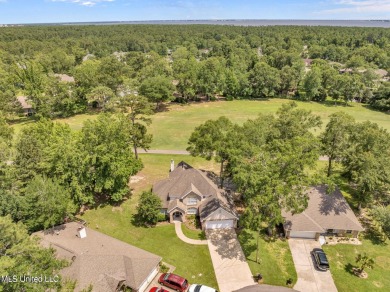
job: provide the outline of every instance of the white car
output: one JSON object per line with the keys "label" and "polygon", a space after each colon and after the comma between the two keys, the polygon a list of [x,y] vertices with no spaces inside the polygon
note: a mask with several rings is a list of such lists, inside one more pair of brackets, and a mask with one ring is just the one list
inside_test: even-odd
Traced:
{"label": "white car", "polygon": [[188,292],[219,292],[213,288],[208,287],[208,286],[197,284],[193,284],[191,285],[190,286]]}

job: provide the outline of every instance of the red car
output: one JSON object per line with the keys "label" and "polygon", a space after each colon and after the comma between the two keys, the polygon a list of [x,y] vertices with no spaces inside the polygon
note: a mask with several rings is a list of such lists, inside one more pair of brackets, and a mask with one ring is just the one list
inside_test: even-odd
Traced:
{"label": "red car", "polygon": [[160,287],[161,288],[157,287],[153,287],[148,291],[151,292],[169,292],[169,291],[164,289]]}
{"label": "red car", "polygon": [[184,278],[174,274],[170,273],[165,273],[161,275],[158,281],[161,284],[168,287],[173,289],[177,291],[183,292],[187,290],[188,286],[188,281]]}

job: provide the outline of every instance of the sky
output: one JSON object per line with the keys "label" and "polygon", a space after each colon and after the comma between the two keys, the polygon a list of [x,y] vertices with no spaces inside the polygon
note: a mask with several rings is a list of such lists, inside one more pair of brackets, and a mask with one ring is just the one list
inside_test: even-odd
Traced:
{"label": "sky", "polygon": [[107,21],[131,21],[154,20],[183,20],[206,19],[332,19],[344,19],[348,20],[359,19],[390,19],[390,0],[262,0],[0,0],[0,24],[35,23],[78,22]]}

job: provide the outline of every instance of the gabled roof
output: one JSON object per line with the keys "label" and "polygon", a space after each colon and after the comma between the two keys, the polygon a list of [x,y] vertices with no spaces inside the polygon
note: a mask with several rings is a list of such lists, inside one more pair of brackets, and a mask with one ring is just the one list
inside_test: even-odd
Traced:
{"label": "gabled roof", "polygon": [[205,172],[198,170],[194,168],[188,164],[182,161],[177,166],[174,170],[169,173],[169,178],[158,182],[153,186],[153,192],[157,194],[162,200],[163,208],[168,208],[168,196],[180,198],[186,195],[191,188],[201,195],[206,197],[215,196],[219,192],[218,188],[207,176]]}
{"label": "gabled roof", "polygon": [[175,208],[179,209],[185,213],[187,209],[185,205],[181,202],[179,202],[181,201],[177,199],[175,200],[169,201],[167,211],[169,213],[175,209]]}
{"label": "gabled roof", "polygon": [[17,99],[23,109],[32,109],[32,105],[27,101],[29,99],[25,96],[18,96]]}
{"label": "gabled roof", "polygon": [[193,193],[197,195],[202,198],[202,195],[200,191],[191,183],[187,190],[184,193],[181,197],[181,199],[183,199],[188,195],[191,193]]}
{"label": "gabled roof", "polygon": [[86,228],[87,237],[81,239],[77,235],[80,224],[72,222],[54,228],[49,230],[35,233],[41,240],[42,245],[53,247],[57,252],[57,256],[73,260],[72,264],[61,272],[63,276],[77,280],[76,292],[86,288],[92,283],[94,291],[101,291],[103,292],[116,291],[117,286],[122,282],[136,291],[161,261],[161,257],[158,256],[96,231]]}
{"label": "gabled roof", "polygon": [[309,189],[308,193],[309,197],[308,206],[302,213],[293,215],[289,212],[283,211],[282,214],[285,219],[285,223],[284,225],[287,230],[298,231],[307,231],[324,232],[328,229],[334,229],[349,230],[362,231],[364,230],[350,207],[338,188],[333,194],[326,194],[326,186],[317,186]]}
{"label": "gabled roof", "polygon": [[220,198],[216,197],[218,196],[214,196],[209,198],[202,202],[199,208],[199,212],[200,220],[202,221],[208,218],[209,217],[218,210],[221,209],[225,211],[230,214],[232,218],[237,219],[238,219],[237,215],[231,210],[233,209],[228,207],[226,203],[223,203]]}

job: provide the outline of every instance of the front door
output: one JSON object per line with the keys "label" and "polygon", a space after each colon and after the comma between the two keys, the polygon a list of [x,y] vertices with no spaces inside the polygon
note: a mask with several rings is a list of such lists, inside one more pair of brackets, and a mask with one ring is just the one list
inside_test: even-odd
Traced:
{"label": "front door", "polygon": [[175,211],[173,214],[173,220],[178,221],[182,221],[182,213],[178,211]]}

